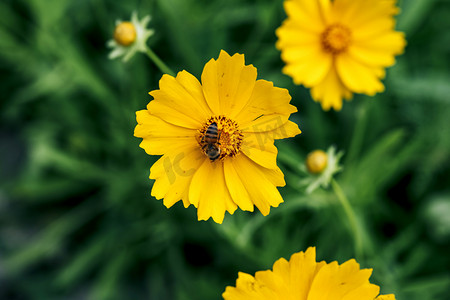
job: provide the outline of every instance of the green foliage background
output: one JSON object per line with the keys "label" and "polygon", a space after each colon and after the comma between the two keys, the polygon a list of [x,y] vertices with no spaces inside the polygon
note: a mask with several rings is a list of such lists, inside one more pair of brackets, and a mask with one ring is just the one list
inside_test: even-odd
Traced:
{"label": "green foliage background", "polygon": [[[372,282],[380,285],[383,293],[395,293],[399,300],[450,299],[450,31],[450,0],[405,0],[400,3],[403,12],[398,16],[398,29],[406,33],[408,44],[406,51],[387,72],[386,92],[372,97],[358,95],[339,112],[323,112],[304,87],[293,85],[292,80],[280,72],[283,64],[275,47],[275,31],[285,17],[281,0],[151,0],[147,1],[65,0],[2,0],[0,7],[0,299],[220,299],[226,285],[234,285],[238,271],[250,273],[270,268],[277,259],[316,245],[319,260],[343,262],[355,256],[362,267],[373,267]],[[151,98],[147,93],[157,88],[161,73],[145,55],[137,55],[127,64],[107,59],[106,41],[111,38],[115,20],[129,18],[134,9],[142,17],[150,13],[156,34],[149,40],[149,46],[175,71],[188,70],[198,78],[205,63],[224,49],[230,53],[245,53],[247,63],[257,67],[259,76],[289,90],[299,111],[293,118],[304,132],[296,138],[277,142],[280,163],[288,185],[280,190],[286,202],[264,219],[260,214],[237,211],[234,216],[226,215],[224,224],[218,225],[211,221],[197,222],[195,208],[184,209],[180,202],[168,210],[150,195],[149,168],[155,160],[138,147],[140,140],[134,137],[135,111],[143,109]],[[355,253],[355,237],[349,226],[349,222],[332,189],[321,189],[307,196],[299,183],[304,176],[301,169],[306,153],[317,148],[327,149],[331,144],[344,151],[343,171],[336,176],[357,215],[359,238],[363,241],[361,254]]]}

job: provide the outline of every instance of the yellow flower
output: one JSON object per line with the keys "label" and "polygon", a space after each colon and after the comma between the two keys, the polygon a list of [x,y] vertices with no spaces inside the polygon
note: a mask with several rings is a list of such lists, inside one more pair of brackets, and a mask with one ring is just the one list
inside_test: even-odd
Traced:
{"label": "yellow flower", "polygon": [[240,272],[235,287],[227,287],[222,296],[226,300],[320,300],[324,299],[341,300],[395,300],[395,296],[391,294],[378,296],[380,288],[376,285],[370,283],[369,279],[373,269],[360,269],[359,263],[352,259],[340,265],[336,262],[329,263],[316,261],[315,247],[310,247],[306,251],[293,254],[288,262],[283,258],[276,261],[273,266],[273,271],[269,270],[256,272],[255,276]]}
{"label": "yellow flower", "polygon": [[281,56],[286,65],[283,69],[284,73],[292,77],[295,84],[302,84],[311,89],[311,95],[314,100],[321,102],[323,110],[328,110],[332,107],[336,110],[340,110],[342,106],[342,99],[351,99],[354,93],[361,93],[373,96],[375,93],[384,91],[384,85],[379,81],[385,77],[385,68],[394,64],[395,60],[394,56],[402,53],[406,43],[402,32],[394,31],[395,21],[393,17],[400,10],[395,6],[397,0],[285,0],[284,5],[288,17],[276,32],[278,39],[276,46],[282,51]]}
{"label": "yellow flower", "polygon": [[149,93],[154,99],[148,105],[146,110],[138,111],[135,136],[144,138],[140,146],[150,155],[164,155],[150,168],[150,178],[155,180],[152,190],[152,196],[163,200],[164,205],[169,208],[181,199],[186,208],[191,204],[198,208],[198,220],[206,220],[212,217],[215,222],[222,223],[226,210],[232,215],[237,208],[247,211],[253,211],[255,205],[264,216],[269,213],[271,206],[277,207],[283,200],[276,187],[285,185],[284,176],[276,163],[277,149],[274,145],[274,140],[292,137],[300,133],[299,127],[287,118],[298,109],[289,104],[291,97],[286,89],[274,87],[270,81],[256,80],[257,74],[256,67],[244,64],[244,55],[238,54],[231,56],[222,50],[217,60],[211,59],[204,67],[200,82],[192,75],[185,71],[179,72],[175,78],[165,73],[160,81],[160,89]]}

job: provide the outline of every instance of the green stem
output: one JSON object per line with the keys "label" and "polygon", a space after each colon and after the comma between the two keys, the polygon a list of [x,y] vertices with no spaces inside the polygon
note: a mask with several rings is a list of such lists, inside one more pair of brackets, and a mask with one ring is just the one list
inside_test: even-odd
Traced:
{"label": "green stem", "polygon": [[369,102],[370,100],[364,98],[365,102],[360,109],[358,119],[356,123],[353,135],[346,159],[346,162],[351,162],[356,159],[361,149],[364,138],[365,131],[367,123],[367,113]]}
{"label": "green stem", "polygon": [[282,151],[279,151],[278,153],[278,157],[277,157],[279,161],[288,165],[297,170],[300,169],[301,171],[302,162],[299,160],[297,158]]}
{"label": "green stem", "polygon": [[347,217],[349,221],[352,232],[353,232],[355,244],[355,253],[357,257],[361,257],[363,253],[362,244],[361,234],[355,213],[353,209],[339,184],[332,178],[331,183],[332,187],[339,201],[342,206]]}
{"label": "green stem", "polygon": [[146,47],[146,52],[147,56],[151,59],[160,70],[163,73],[168,74],[172,76],[175,76],[175,74],[159,57],[148,47]]}

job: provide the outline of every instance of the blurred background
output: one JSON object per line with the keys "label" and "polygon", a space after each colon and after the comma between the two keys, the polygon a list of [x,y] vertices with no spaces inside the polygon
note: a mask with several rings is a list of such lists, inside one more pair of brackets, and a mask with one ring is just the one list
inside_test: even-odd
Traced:
{"label": "blurred background", "polygon": [[[402,12],[398,17],[398,29],[406,33],[408,44],[404,55],[398,57],[397,64],[387,70],[386,91],[373,97],[358,95],[339,112],[323,112],[304,87],[293,85],[292,80],[280,72],[283,64],[275,47],[275,30],[285,18],[282,0],[150,0],[146,1],[68,0],[1,0],[0,8],[0,299],[220,299],[226,285],[234,285],[239,271],[250,273],[271,268],[275,260],[316,245],[318,260],[343,262],[355,256],[361,266],[374,268],[371,281],[381,286],[381,293],[395,293],[399,300],[450,299],[450,30],[450,0],[400,0]],[[209,59],[218,57],[220,49],[245,54],[247,64],[253,64],[258,70],[258,77],[273,81],[276,86],[288,88],[299,111],[292,118],[304,132],[294,139],[277,141],[280,164],[288,185],[280,190],[286,202],[264,219],[261,214],[238,211],[232,216],[226,214],[224,224],[218,226],[212,220],[197,222],[195,207],[185,209],[180,202],[169,210],[150,195],[149,168],[155,160],[138,147],[140,139],[133,137],[136,111],[144,108],[151,98],[147,93],[157,87],[162,74],[148,58],[139,53],[126,64],[119,60],[108,60],[107,40],[111,39],[116,19],[128,20],[135,9],[139,16],[152,15],[150,26],[156,31],[147,44],[176,72],[185,69],[199,78],[204,65]],[[306,176],[300,171],[308,151],[327,148],[332,145],[345,152],[342,159],[343,171],[336,176],[356,213],[363,245],[357,257],[348,220],[332,189],[319,189],[308,196],[299,182]]]}

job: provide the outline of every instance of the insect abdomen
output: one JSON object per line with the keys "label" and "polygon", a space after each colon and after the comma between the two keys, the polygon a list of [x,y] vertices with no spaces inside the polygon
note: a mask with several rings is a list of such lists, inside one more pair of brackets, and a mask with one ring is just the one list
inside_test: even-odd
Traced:
{"label": "insect abdomen", "polygon": [[218,131],[217,124],[214,122],[210,124],[205,133],[205,139],[208,139],[212,141],[217,141],[218,137]]}

